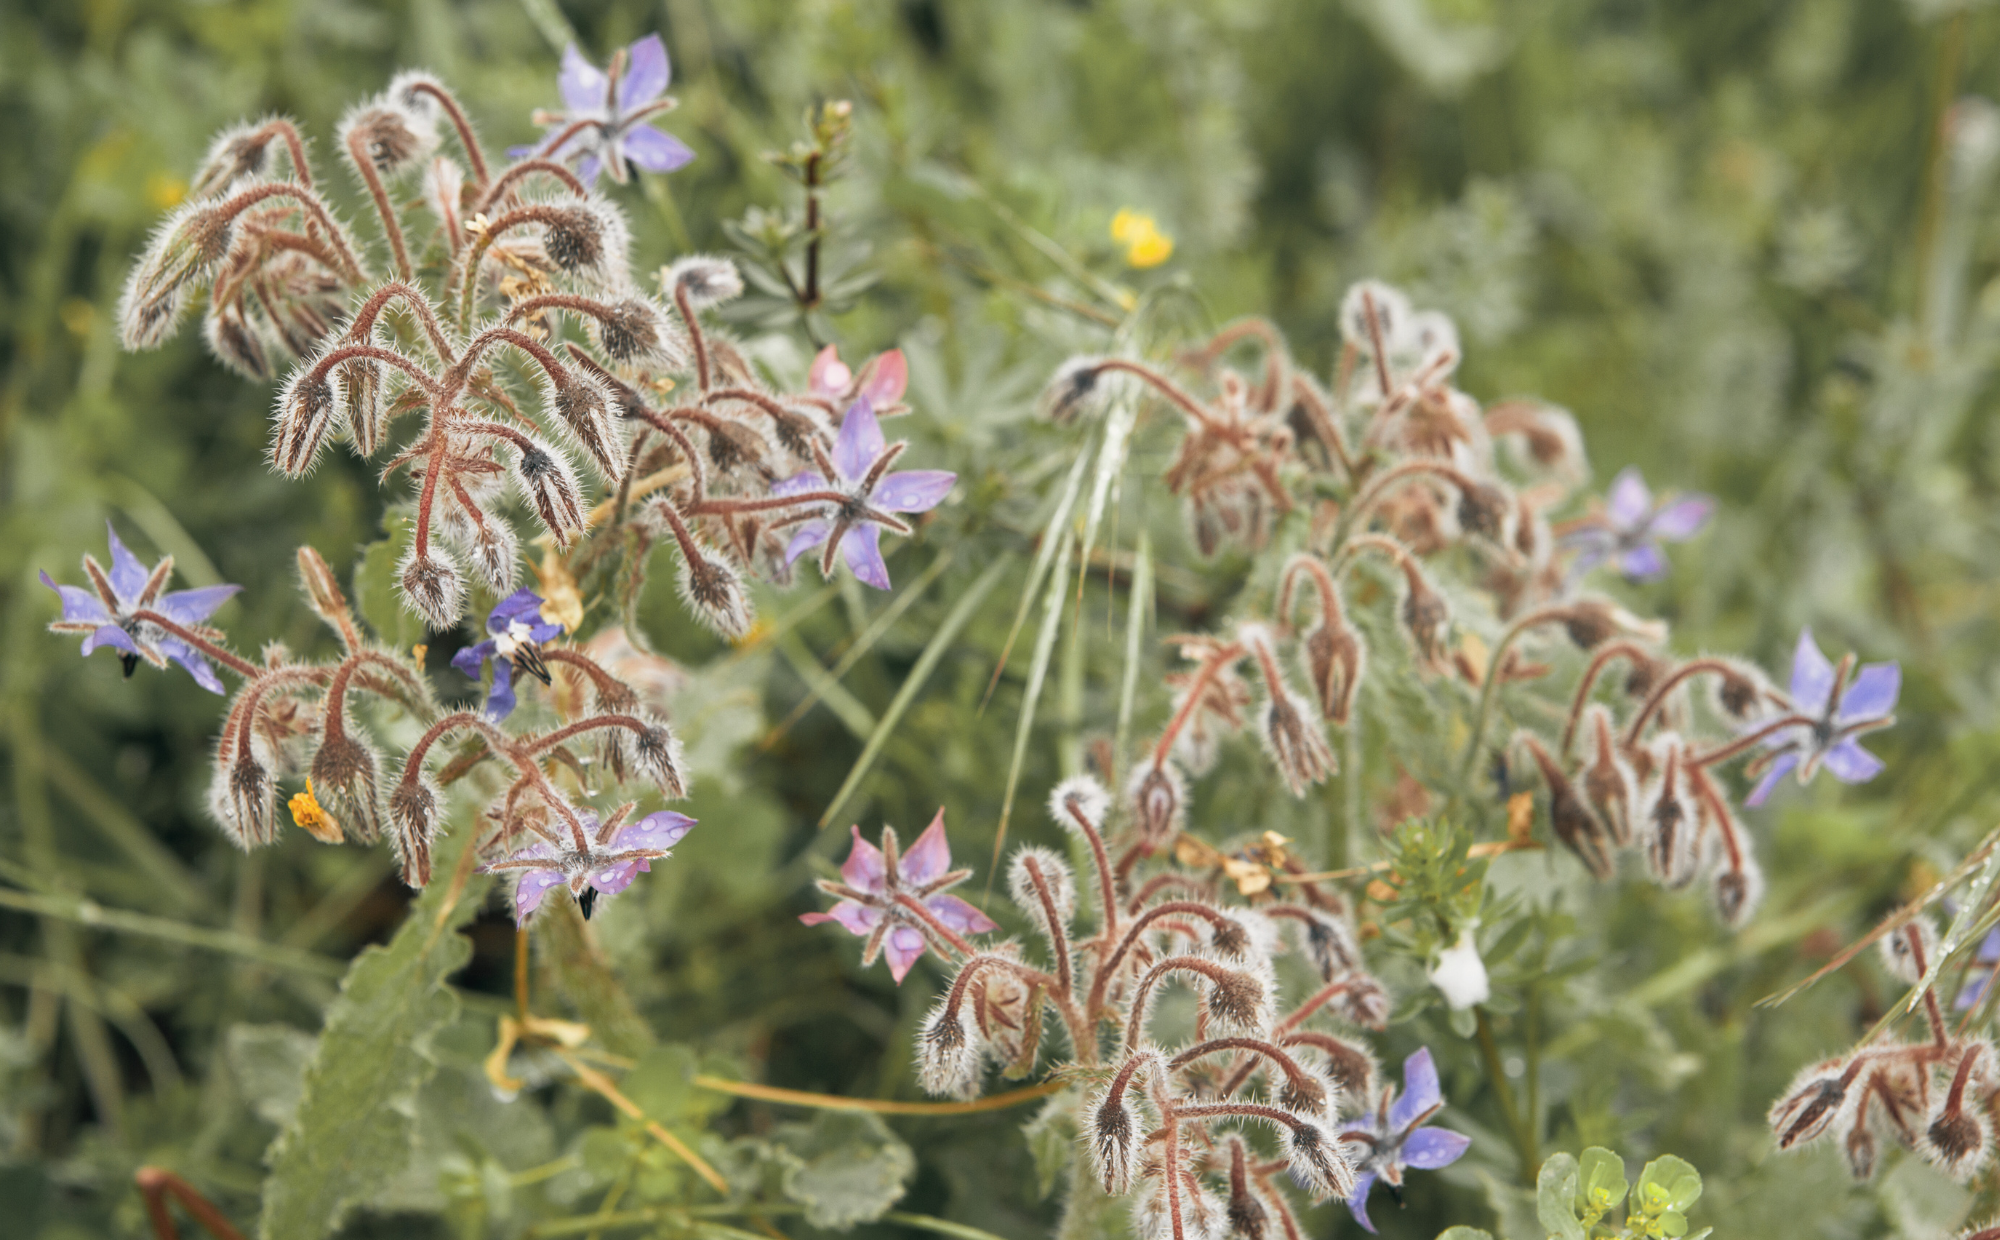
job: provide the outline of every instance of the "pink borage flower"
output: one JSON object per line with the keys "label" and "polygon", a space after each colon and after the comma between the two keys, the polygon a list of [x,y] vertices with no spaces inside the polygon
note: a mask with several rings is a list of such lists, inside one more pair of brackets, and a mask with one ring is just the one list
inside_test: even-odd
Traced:
{"label": "pink borage flower", "polygon": [[886,444],[872,401],[864,394],[848,408],[830,455],[816,441],[811,445],[820,470],[803,472],[772,486],[774,496],[823,495],[825,512],[802,523],[784,553],[788,564],[813,547],[822,545],[821,571],[831,575],[837,554],[845,559],[858,581],[885,591],[891,584],[879,547],[880,530],[908,535],[913,528],[897,515],[930,511],[943,501],[955,483],[956,473],[933,470],[887,472],[908,445],[905,440]]}
{"label": "pink borage flower", "polygon": [[887,416],[899,406],[907,387],[908,377],[907,362],[900,349],[891,349],[863,363],[858,373],[841,361],[837,346],[829,344],[816,355],[808,374],[808,391],[839,408],[865,397],[880,415]]}
{"label": "pink borage flower", "polygon": [[565,50],[558,81],[566,112],[536,114],[536,121],[550,126],[542,144],[511,148],[509,155],[577,161],[578,178],[592,185],[601,169],[622,185],[628,181],[630,167],[658,173],[672,172],[692,161],[696,155],[684,142],[643,122],[677,105],[674,98],[663,95],[672,78],[669,60],[662,38],[656,32],[615,53],[608,71],[600,70],[584,58],[573,44]]}
{"label": "pink borage flower", "polygon": [[895,829],[885,826],[880,849],[860,838],[858,826],[850,828],[854,845],[841,870],[842,881],[822,880],[817,884],[823,891],[841,898],[828,912],[803,914],[800,920],[809,926],[833,922],[866,939],[862,965],[871,965],[878,955],[886,956],[894,979],[899,985],[920,955],[940,941],[967,955],[973,951],[961,936],[996,931],[999,926],[964,899],[945,893],[971,875],[970,869],[953,870],[944,828],[944,812],[942,808],[909,851],[900,853]]}
{"label": "pink borage flower", "polygon": [[582,809],[574,811],[580,821],[582,846],[560,841],[554,832],[501,860],[481,867],[482,872],[519,874],[514,896],[517,923],[524,925],[551,890],[566,885],[579,902],[586,919],[591,915],[597,895],[611,896],[623,892],[639,874],[650,871],[650,861],[663,858],[697,824],[695,819],[673,811],[659,811],[621,827],[622,810],[601,824],[593,811]]}

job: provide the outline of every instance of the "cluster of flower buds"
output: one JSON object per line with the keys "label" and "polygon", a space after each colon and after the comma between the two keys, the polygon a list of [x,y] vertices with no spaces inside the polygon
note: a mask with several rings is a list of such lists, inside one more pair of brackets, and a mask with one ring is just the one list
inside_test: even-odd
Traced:
{"label": "cluster of flower buds", "polygon": [[[1348,727],[1372,654],[1348,603],[1380,592],[1370,579],[1358,593],[1351,578],[1371,559],[1391,566],[1401,585],[1394,618],[1405,639],[1401,662],[1421,677],[1456,677],[1478,693],[1461,780],[1470,777],[1500,685],[1547,679],[1557,664],[1524,658],[1522,640],[1557,632],[1586,660],[1561,739],[1522,730],[1505,750],[1542,773],[1553,834],[1600,879],[1613,875],[1618,850],[1637,847],[1657,880],[1676,889],[1710,873],[1720,916],[1737,926],[1756,905],[1763,881],[1717,764],[1753,752],[1754,806],[1788,770],[1808,779],[1822,763],[1845,781],[1865,780],[1881,767],[1853,738],[1889,723],[1898,685],[1895,664],[1833,667],[1803,638],[1790,694],[1776,692],[1757,671],[1723,657],[1676,662],[1663,651],[1667,628],[1577,587],[1585,571],[1605,563],[1640,581],[1665,572],[1663,544],[1692,537],[1714,510],[1708,496],[1657,496],[1629,469],[1580,516],[1550,522],[1587,473],[1576,425],[1566,412],[1516,401],[1485,408],[1452,383],[1461,356],[1456,331],[1443,314],[1415,311],[1400,292],[1370,281],[1353,287],[1342,303],[1343,352],[1330,388],[1294,364],[1279,332],[1263,319],[1235,323],[1177,359],[1185,377],[1133,358],[1083,357],[1062,365],[1044,393],[1044,410],[1060,421],[1077,417],[1122,385],[1128,397],[1150,396],[1181,416],[1187,429],[1163,481],[1187,503],[1194,543],[1206,554],[1231,539],[1255,553],[1271,538],[1276,520],[1310,503],[1303,541],[1276,572],[1275,619],[1238,623],[1232,632],[1171,638],[1195,670],[1167,678],[1174,710],[1155,744],[1132,768],[1125,806],[1142,839],[1157,849],[1179,832],[1188,778],[1212,766],[1220,738],[1251,723],[1295,797],[1337,770],[1325,726]],[[1447,587],[1426,560],[1450,548],[1461,551],[1502,630],[1493,643],[1454,633],[1458,584]],[[1622,659],[1629,711],[1592,697],[1604,670]],[[1714,700],[1697,712],[1682,687],[1696,676],[1715,682]],[[1308,691],[1290,686],[1286,664],[1294,661]],[[1238,672],[1247,663],[1263,691],[1255,693]],[[1239,370],[1230,359],[1244,351],[1256,364]]]}
{"label": "cluster of flower buds", "polygon": [[[1924,1041],[1872,1041],[1804,1069],[1771,1109],[1768,1119],[1780,1150],[1798,1149],[1831,1138],[1839,1141],[1854,1177],[1868,1179],[1878,1164],[1882,1140],[1894,1140],[1962,1183],[1988,1164],[1994,1144],[1993,1104],[2000,1087],[2000,1053],[1988,1038],[1967,1036],[1964,1022],[1956,1032],[1947,1027],[1934,986],[1926,988],[1920,1000],[1930,1036]],[[1919,917],[1881,939],[1881,956],[1890,974],[1914,986],[1936,962],[1939,942],[1931,923]]]}
{"label": "cluster of flower buds", "polygon": [[[375,207],[391,270],[378,275],[362,246],[323,199],[296,128],[281,118],[221,135],[188,201],[165,223],[132,273],[121,315],[127,347],[155,347],[171,335],[198,288],[208,286],[207,335],[218,357],[252,377],[267,379],[289,364],[274,409],[270,461],[289,477],[312,471],[330,440],[343,437],[362,458],[389,451],[384,477],[407,470],[414,502],[413,536],[399,575],[403,600],[435,629],[454,628],[466,615],[470,578],[499,595],[515,588],[520,538],[504,510],[514,498],[559,548],[596,534],[576,555],[586,565],[612,554],[626,558],[620,597],[636,599],[649,547],[670,540],[679,552],[681,593],[693,614],[725,637],[740,638],[752,623],[745,575],[789,581],[791,561],[822,543],[824,572],[843,558],[862,581],[887,589],[879,532],[911,533],[906,517],[940,504],[955,479],[941,471],[888,472],[906,445],[885,443],[878,419],[900,411],[905,374],[899,354],[885,354],[855,379],[829,354],[802,392],[775,391],[703,314],[743,291],[730,261],[695,255],[660,270],[658,295],[643,290],[628,264],[628,228],[618,207],[591,187],[600,169],[622,183],[633,167],[671,170],[693,154],[643,121],[669,108],[666,51],[654,35],[619,53],[608,76],[570,52],[561,81],[569,112],[550,118],[550,137],[494,169],[457,100],[431,76],[410,72],[349,112],[338,130],[338,148]],[[444,130],[455,132],[459,158],[439,152]],[[606,502],[588,505],[586,469]]]}
{"label": "cluster of flower buds", "polygon": [[[1364,1221],[1367,1189],[1378,1178],[1398,1185],[1404,1166],[1441,1167],[1464,1149],[1464,1138],[1416,1127],[1443,1104],[1426,1053],[1410,1075],[1410,1101],[1377,1086],[1375,1056],[1351,1031],[1385,1027],[1390,997],[1364,964],[1347,904],[1339,894],[1312,881],[1266,889],[1252,905],[1227,899],[1228,884],[1211,868],[1147,864],[1160,852],[1157,826],[1134,820],[1111,832],[1112,797],[1087,775],[1056,787],[1048,811],[1089,862],[1083,886],[1063,855],[1041,846],[1016,849],[1008,869],[1008,890],[1033,940],[974,941],[1000,927],[946,890],[971,873],[952,869],[941,815],[906,853],[887,830],[879,850],[858,836],[839,880],[819,884],[839,902],[806,922],[835,922],[866,940],[865,960],[885,954],[898,981],[927,950],[951,964],[951,980],[916,1036],[920,1082],[933,1094],[967,1099],[979,1093],[988,1065],[1014,1077],[1033,1071],[1044,1055],[1063,1058],[1096,1083],[1079,1103],[1083,1141],[1107,1192],[1132,1196],[1139,1231],[1149,1237],[1301,1235],[1280,1172],[1315,1200],[1346,1198]],[[1176,983],[1194,993],[1196,1015],[1179,1046],[1165,1046],[1157,1000]],[[1273,960],[1296,948],[1312,966],[1314,985],[1283,1003]],[[1344,1130],[1339,1121],[1344,1100],[1371,1112]],[[1048,1049],[1043,1030],[1051,1016],[1067,1046]],[[1273,1140],[1253,1141],[1244,1130],[1260,1128]]]}
{"label": "cluster of flower buds", "polygon": [[[666,50],[656,34],[618,52],[606,74],[570,49],[559,81],[567,112],[542,116],[548,136],[492,165],[458,99],[431,75],[407,72],[342,118],[336,147],[373,206],[389,267],[382,272],[321,192],[298,129],[283,117],[225,131],[132,272],[120,311],[124,344],[137,350],[163,344],[205,288],[207,340],[218,358],[255,380],[284,375],[273,414],[269,460],[288,477],[309,473],[335,438],[365,459],[388,453],[383,478],[407,470],[414,520],[398,572],[401,601],[437,631],[461,626],[479,588],[502,600],[453,664],[475,678],[494,668],[484,711],[442,711],[418,662],[364,641],[326,564],[309,548],[299,553],[308,599],[343,642],[340,661],[310,664],[274,647],[259,663],[233,654],[204,622],[235,587],[162,594],[169,566],[147,574],[113,537],[113,570],[85,561],[95,592],[64,586],[60,630],[121,651],[127,667],[176,660],[217,693],[214,662],[244,678],[217,746],[212,812],[245,848],[276,837],[276,781],[294,771],[311,777],[293,816],[324,839],[390,837],[413,886],[428,881],[443,783],[490,755],[510,769],[478,854],[521,876],[516,907],[524,918],[558,880],[585,902],[621,889],[693,823],[673,814],[624,823],[630,805],[600,815],[557,786],[549,771],[569,767],[579,789],[636,779],[670,799],[684,794],[675,740],[621,674],[557,640],[578,618],[516,586],[523,551],[508,507],[517,502],[541,528],[565,582],[596,572],[631,616],[654,544],[675,544],[682,598],[700,622],[734,640],[752,628],[748,574],[788,583],[792,561],[816,546],[826,574],[842,559],[862,582],[890,587],[878,537],[944,501],[956,478],[942,471],[891,471],[907,444],[886,442],[879,419],[903,412],[907,370],[895,350],[851,371],[829,345],[797,393],[774,390],[703,313],[742,293],[738,271],[724,258],[686,257],[660,270],[658,294],[643,291],[628,262],[628,230],[619,208],[593,188],[600,171],[622,184],[637,170],[672,171],[694,153],[645,122],[672,107]],[[354,692],[389,700],[425,725],[393,780],[350,712]],[[543,732],[503,732],[525,676],[549,686],[556,724]],[[433,777],[430,757],[456,737],[471,745]]]}

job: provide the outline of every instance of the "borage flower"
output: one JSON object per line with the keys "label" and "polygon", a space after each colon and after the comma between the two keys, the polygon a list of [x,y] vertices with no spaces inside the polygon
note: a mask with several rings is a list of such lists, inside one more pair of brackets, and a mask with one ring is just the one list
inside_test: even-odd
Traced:
{"label": "borage flower", "polygon": [[118,650],[128,679],[142,660],[164,669],[169,660],[180,663],[202,687],[220,695],[225,688],[202,654],[139,615],[149,611],[175,624],[194,629],[242,587],[232,584],[161,593],[173,570],[171,555],[148,571],[126,547],[107,520],[107,534],[113,563],[109,573],[88,553],[81,562],[93,589],[58,584],[43,570],[39,580],[60,595],[63,616],[48,626],[52,632],[86,634],[80,653],[87,656],[102,646]]}
{"label": "borage flower", "polygon": [[935,936],[971,955],[960,935],[991,933],[999,927],[970,903],[945,892],[971,875],[970,869],[952,870],[942,808],[908,853],[899,853],[895,829],[884,826],[880,849],[861,839],[857,826],[851,827],[853,847],[841,870],[842,881],[819,880],[819,889],[841,898],[829,912],[803,914],[799,920],[810,926],[835,921],[854,934],[866,938],[862,962],[865,967],[884,954],[898,985]]}
{"label": "borage flower", "polygon": [[567,111],[560,113],[537,112],[535,120],[550,127],[541,145],[510,148],[510,157],[533,156],[567,161],[582,157],[576,169],[582,182],[593,184],[601,168],[622,185],[629,179],[628,164],[646,171],[668,173],[688,164],[696,155],[683,141],[642,122],[675,106],[677,101],[663,94],[671,80],[670,62],[660,34],[654,33],[615,53],[607,73],[584,59],[573,44],[565,50],[558,83]]}
{"label": "borage flower", "polygon": [[1346,1202],[1356,1221],[1371,1234],[1376,1231],[1365,1209],[1369,1192],[1378,1179],[1387,1184],[1399,1203],[1405,1169],[1436,1170],[1454,1163],[1470,1145],[1471,1138],[1449,1130],[1421,1126],[1444,1106],[1435,1066],[1428,1048],[1422,1048],[1407,1058],[1404,1065],[1404,1088],[1399,1097],[1393,1084],[1384,1085],[1374,1112],[1343,1130],[1341,1139],[1355,1148],[1350,1155],[1358,1175]]}
{"label": "borage flower", "polygon": [[838,552],[859,580],[878,589],[889,589],[890,580],[879,549],[880,529],[908,535],[913,527],[893,514],[927,512],[942,502],[956,481],[954,472],[930,470],[886,472],[908,446],[905,440],[886,445],[871,401],[865,395],[848,407],[830,457],[816,440],[812,446],[821,471],[807,471],[773,485],[772,494],[782,496],[821,492],[836,493],[838,498],[829,497],[826,515],[805,521],[785,550],[788,565],[811,547],[823,545],[821,572],[831,575]]}
{"label": "borage flower", "polygon": [[1581,549],[1574,567],[1578,575],[1607,560],[1615,560],[1620,571],[1631,581],[1653,580],[1665,574],[1668,567],[1661,544],[1688,540],[1706,524],[1716,504],[1708,495],[1693,494],[1658,502],[1636,468],[1629,467],[1618,474],[1610,487],[1604,514],[1568,535],[1566,541]]}
{"label": "borage flower", "polygon": [[808,389],[811,394],[832,403],[835,408],[861,398],[867,398],[874,409],[887,413],[902,400],[908,381],[907,362],[900,349],[891,349],[864,362],[857,373],[843,362],[835,345],[828,344],[816,355],[808,371]]}
{"label": "borage flower", "polygon": [[496,721],[506,718],[517,705],[512,676],[516,669],[533,676],[547,686],[552,680],[539,650],[542,644],[562,634],[564,626],[542,619],[543,599],[531,590],[524,587],[496,605],[485,624],[490,638],[461,650],[452,658],[452,666],[475,680],[481,676],[486,661],[494,663],[493,681],[484,708],[487,718]]}
{"label": "borage flower", "polygon": [[515,900],[517,923],[524,925],[552,889],[566,885],[577,899],[586,920],[591,916],[597,895],[612,896],[624,891],[639,873],[650,871],[650,860],[663,858],[697,824],[695,819],[673,811],[658,811],[630,824],[620,826],[621,812],[602,824],[588,808],[574,811],[580,820],[583,847],[553,838],[538,840],[504,859],[481,867],[482,873],[518,872]]}
{"label": "borage flower", "polygon": [[1849,679],[1855,657],[1849,653],[1836,668],[1819,649],[1809,628],[1802,631],[1795,652],[1790,691],[1794,713],[1814,721],[1778,729],[1763,742],[1769,751],[1750,767],[1753,773],[1761,766],[1764,774],[1744,803],[1752,807],[1761,805],[1784,775],[1796,768],[1800,785],[1809,782],[1822,764],[1841,782],[1858,783],[1874,778],[1885,764],[1860,746],[1856,737],[1894,724],[1893,710],[1900,691],[1900,666],[1895,662],[1864,665]]}

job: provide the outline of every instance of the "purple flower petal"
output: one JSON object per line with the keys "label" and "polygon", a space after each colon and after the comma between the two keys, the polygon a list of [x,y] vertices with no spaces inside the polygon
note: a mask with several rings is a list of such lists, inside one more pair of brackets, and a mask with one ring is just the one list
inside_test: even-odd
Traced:
{"label": "purple flower petal", "polygon": [[900,401],[907,387],[908,377],[907,361],[900,349],[891,349],[877,356],[869,366],[866,381],[858,395],[870,402],[872,408],[886,407]]}
{"label": "purple flower petal", "polygon": [[989,933],[998,929],[998,925],[977,908],[959,897],[947,893],[928,898],[924,903],[947,927],[961,934]]}
{"label": "purple flower petal", "polygon": [[1367,1214],[1366,1205],[1369,1193],[1377,1177],[1377,1172],[1370,1171],[1357,1176],[1352,1190],[1345,1201],[1357,1223],[1365,1230],[1372,1234],[1378,1232]]}
{"label": "purple flower petal", "polygon": [[1388,1121],[1391,1131],[1400,1132],[1418,1122],[1425,1114],[1442,1105],[1443,1101],[1434,1062],[1426,1046],[1409,1056],[1404,1063],[1404,1090],[1391,1106]]}
{"label": "purple flower petal", "polygon": [[812,520],[802,524],[787,545],[785,553],[785,562],[789,565],[807,550],[824,542],[831,532],[832,523],[825,520]]}
{"label": "purple flower petal", "polygon": [[1837,714],[1839,723],[1845,725],[1885,717],[1893,711],[1900,691],[1900,667],[1897,662],[1864,665],[1843,693]]}
{"label": "purple flower petal", "polygon": [[1976,954],[1976,959],[1981,963],[1989,964],[2000,962],[2000,926],[1990,931],[1981,944]]}
{"label": "purple flower petal", "polygon": [[244,587],[228,584],[166,593],[158,599],[156,609],[168,618],[185,625],[201,623],[226,601]]}
{"label": "purple flower petal", "polygon": [[1809,627],[1803,629],[1796,647],[1790,686],[1791,698],[1801,714],[1817,715],[1824,711],[1833,687],[1834,667],[1817,646]]}
{"label": "purple flower petal", "polygon": [[565,630],[561,624],[553,623],[547,623],[531,627],[528,636],[529,641],[538,644],[544,643],[559,637]]}
{"label": "purple flower petal", "polygon": [[489,720],[497,722],[506,718],[516,707],[517,701],[512,682],[513,668],[511,661],[497,658],[493,660],[494,671],[493,681],[485,703],[484,712]]}
{"label": "purple flower petal", "polygon": [[845,413],[833,450],[833,462],[843,481],[851,483],[862,478],[883,450],[885,441],[871,403],[864,398],[851,404]]}
{"label": "purple flower petal", "polygon": [[1653,536],[1670,541],[1681,541],[1691,537],[1703,527],[1713,513],[1715,502],[1711,496],[1697,494],[1683,497],[1663,506],[1652,518],[1647,527]]}
{"label": "purple flower petal", "polygon": [[894,980],[899,986],[915,962],[925,951],[926,943],[920,931],[908,926],[897,926],[887,934],[884,945],[884,953],[887,958]]}
{"label": "purple flower petal", "polygon": [[177,640],[169,639],[161,643],[161,651],[189,672],[198,685],[211,692],[220,695],[225,691],[224,685],[204,656]]}
{"label": "purple flower petal", "polygon": [[888,590],[891,582],[879,548],[880,527],[870,523],[862,523],[851,528],[842,538],[840,549],[856,579],[874,588]]}
{"label": "purple flower petal", "polygon": [[656,812],[622,828],[612,840],[613,849],[669,849],[679,842],[697,824],[695,819],[677,812],[664,810]]}
{"label": "purple flower petal", "polygon": [[576,169],[579,180],[587,187],[593,187],[601,169],[600,159],[593,154],[584,157]]}
{"label": "purple flower petal", "polygon": [[636,125],[625,131],[621,139],[624,156],[633,164],[643,170],[656,173],[670,173],[694,161],[695,152],[680,139],[647,125]]}
{"label": "purple flower petal", "polygon": [[859,937],[866,937],[882,919],[881,911],[850,900],[840,900],[827,912],[815,912],[801,915],[800,921],[808,926],[832,922],[840,924],[851,933]]}
{"label": "purple flower petal", "polygon": [[550,890],[565,884],[561,871],[554,869],[535,869],[522,871],[515,890],[515,900],[517,923],[524,924],[535,911]]}
{"label": "purple flower petal", "polygon": [[[602,112],[607,103],[608,79],[604,73],[582,57],[573,43],[565,50],[559,74],[559,88],[566,107],[572,114]],[[571,120],[580,119],[576,115]]]}
{"label": "purple flower petal", "polygon": [[1636,467],[1627,467],[1616,476],[1607,495],[1607,514],[1614,528],[1622,532],[1629,532],[1638,529],[1652,511],[1653,496]]}
{"label": "purple flower petal", "polygon": [[918,470],[891,473],[882,478],[870,497],[874,505],[891,512],[912,513],[928,511],[936,507],[949,493],[955,483],[956,474],[948,471]]}
{"label": "purple flower petal", "polygon": [[1641,543],[1624,551],[1619,557],[1619,569],[1629,580],[1644,581],[1656,579],[1667,572],[1668,565],[1660,550],[1652,543]]}
{"label": "purple flower petal", "polygon": [[61,600],[63,609],[61,620],[66,622],[111,623],[113,618],[106,610],[95,592],[81,587],[62,585],[53,581],[45,570],[40,575],[41,583],[57,592]]}
{"label": "purple flower petal", "polygon": [[1745,799],[1745,805],[1751,807],[1761,806],[1783,777],[1798,765],[1797,754],[1788,752],[1777,757]]}
{"label": "purple flower petal", "polygon": [[1861,747],[1853,737],[1847,737],[1832,746],[1823,757],[1824,766],[1838,779],[1847,783],[1859,783],[1872,779],[1884,769],[1885,765],[1881,760]]}
{"label": "purple flower petal", "polygon": [[625,890],[641,871],[649,868],[643,858],[613,864],[594,871],[589,878],[590,885],[604,895],[616,895]]}
{"label": "purple flower petal", "polygon": [[543,600],[531,589],[525,587],[518,590],[496,605],[489,616],[486,627],[489,632],[497,634],[506,631],[514,620],[530,621],[539,619]]}
{"label": "purple flower petal", "polygon": [[87,656],[102,646],[109,646],[128,654],[138,654],[139,650],[125,630],[113,623],[99,628],[85,638],[81,648],[81,653]]}
{"label": "purple flower petal", "polygon": [[670,83],[671,74],[669,58],[660,34],[654,33],[629,45],[626,68],[617,90],[617,103],[621,114],[659,97]]}
{"label": "purple flower petal", "polygon": [[122,604],[129,607],[135,602],[150,574],[119,538],[112,524],[107,519],[107,531],[113,562],[109,575],[113,589]]}
{"label": "purple flower petal", "polygon": [[1402,1159],[1406,1166],[1423,1170],[1436,1170],[1455,1162],[1471,1144],[1471,1138],[1456,1132],[1440,1128],[1424,1127],[1412,1132],[1403,1144]]}
{"label": "purple flower petal", "polygon": [[781,480],[771,485],[770,492],[773,496],[785,497],[828,488],[828,481],[816,471],[803,471],[786,479]]}
{"label": "purple flower petal", "polygon": [[886,868],[881,850],[861,838],[857,826],[850,826],[853,846],[848,858],[842,865],[841,872],[844,882],[850,887],[863,892],[880,893],[885,889]]}
{"label": "purple flower petal", "polygon": [[506,148],[506,155],[513,160],[517,160],[537,155],[540,151],[541,143],[517,145]]}
{"label": "purple flower petal", "polygon": [[460,649],[451,659],[451,666],[467,676],[476,679],[480,677],[483,661],[494,657],[496,653],[496,643],[490,639]]}
{"label": "purple flower petal", "polygon": [[1954,1010],[1965,1011],[1976,1005],[1983,997],[1991,975],[1990,971],[1977,974],[1960,990],[1954,1004]]}
{"label": "purple flower petal", "polygon": [[926,829],[899,859],[899,874],[907,885],[922,886],[939,879],[950,870],[951,859],[944,826],[944,813],[941,808]]}

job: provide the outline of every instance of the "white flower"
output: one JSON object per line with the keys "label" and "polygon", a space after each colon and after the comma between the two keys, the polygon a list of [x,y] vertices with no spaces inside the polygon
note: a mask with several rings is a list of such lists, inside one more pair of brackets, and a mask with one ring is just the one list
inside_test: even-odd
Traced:
{"label": "white flower", "polygon": [[1429,981],[1441,991],[1452,1010],[1462,1010],[1486,1001],[1490,993],[1489,977],[1473,936],[1474,927],[1469,926],[1462,930],[1455,944],[1441,952],[1428,973]]}

